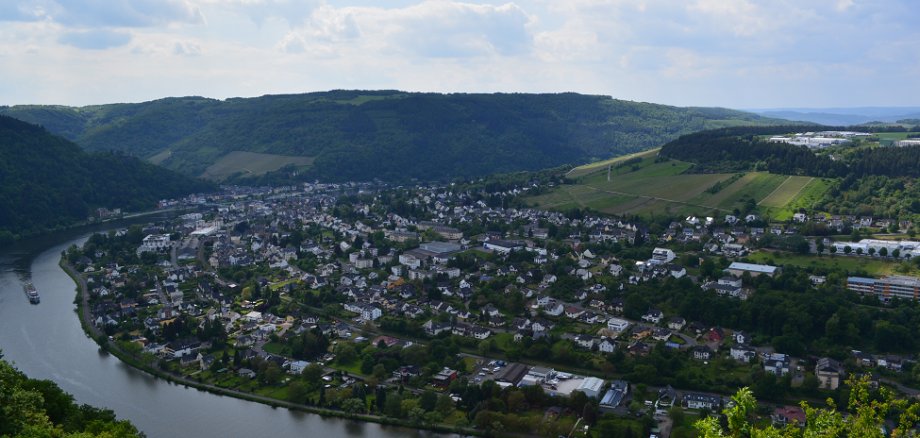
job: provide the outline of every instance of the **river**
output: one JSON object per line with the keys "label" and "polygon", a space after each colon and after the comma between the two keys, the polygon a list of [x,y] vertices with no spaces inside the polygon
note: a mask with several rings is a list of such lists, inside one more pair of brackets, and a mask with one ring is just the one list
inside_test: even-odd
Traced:
{"label": "river", "polygon": [[[76,285],[58,265],[61,252],[72,244],[82,244],[95,229],[84,227],[30,240],[0,251],[0,346],[5,358],[30,377],[53,380],[79,402],[112,409],[120,419],[128,419],[149,437],[267,437],[317,436],[327,438],[362,437],[440,437],[445,435],[296,412],[191,389],[159,379],[129,367],[113,356],[104,353],[83,332],[75,312]],[[40,305],[29,305],[21,284],[29,279],[34,283],[41,296]],[[97,225],[96,229],[115,225]]]}

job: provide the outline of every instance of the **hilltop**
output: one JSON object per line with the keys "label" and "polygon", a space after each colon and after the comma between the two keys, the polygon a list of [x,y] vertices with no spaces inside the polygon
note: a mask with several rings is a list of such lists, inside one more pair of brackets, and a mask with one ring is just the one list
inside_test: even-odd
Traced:
{"label": "hilltop", "polygon": [[72,142],[51,134],[43,128],[0,115],[0,244],[15,238],[69,225],[86,218],[94,207],[133,209],[153,208],[160,199],[177,197],[193,192],[213,189],[211,185],[153,165],[123,154],[109,152],[99,153],[86,153]]}
{"label": "hilltop", "polygon": [[334,91],[218,100],[196,97],[168,98],[149,102],[78,107],[48,106],[0,107],[0,113],[41,125],[91,151],[117,150],[192,176],[202,176],[221,181],[278,182],[294,179],[407,181],[413,179],[433,181],[576,164],[647,149],[692,132],[719,127],[778,124],[779,120],[722,108],[684,108],[619,100],[604,96],[572,94],[444,94],[391,91]]}

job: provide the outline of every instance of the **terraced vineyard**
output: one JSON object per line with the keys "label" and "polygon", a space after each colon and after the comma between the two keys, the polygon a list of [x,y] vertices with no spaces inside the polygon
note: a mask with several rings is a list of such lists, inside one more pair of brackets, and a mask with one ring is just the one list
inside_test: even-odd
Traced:
{"label": "terraced vineyard", "polygon": [[[574,208],[589,208],[600,212],[619,215],[626,214],[651,215],[663,214],[684,215],[723,215],[753,205],[777,220],[789,218],[798,207],[808,207],[823,196],[832,181],[808,177],[779,175],[762,172],[700,174],[688,173],[693,164],[674,160],[656,162],[656,149],[638,154],[586,165],[572,170],[567,176],[576,180],[575,184],[561,186],[548,193],[528,199],[529,203],[544,208],[563,210]],[[627,160],[635,161],[636,157],[642,160],[624,165]]]}

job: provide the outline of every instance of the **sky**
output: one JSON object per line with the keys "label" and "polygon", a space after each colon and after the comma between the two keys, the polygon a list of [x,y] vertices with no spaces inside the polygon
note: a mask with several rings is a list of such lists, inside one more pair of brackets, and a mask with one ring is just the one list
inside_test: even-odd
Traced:
{"label": "sky", "polygon": [[0,105],[29,104],[83,105],[143,101],[172,96],[243,97],[343,89],[391,89],[439,92],[573,92],[607,95],[622,99],[685,106],[719,106],[735,108],[897,106],[920,106],[920,4],[915,0],[523,0],[507,1],[381,0],[0,0]]}

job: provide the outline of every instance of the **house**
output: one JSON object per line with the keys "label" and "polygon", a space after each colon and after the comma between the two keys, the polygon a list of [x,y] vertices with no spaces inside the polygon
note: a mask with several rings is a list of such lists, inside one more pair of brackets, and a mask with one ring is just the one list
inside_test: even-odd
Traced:
{"label": "house", "polygon": [[586,312],[583,309],[572,306],[567,306],[565,309],[565,313],[567,317],[572,319],[576,319]]}
{"label": "house", "polygon": [[683,397],[683,403],[686,408],[691,409],[706,409],[710,411],[717,411],[722,403],[721,397],[713,395],[697,393],[685,393]]}
{"label": "house", "polygon": [[716,342],[720,343],[724,340],[725,336],[724,330],[719,327],[712,327],[708,332],[706,336],[707,340],[711,342]]}
{"label": "house", "polygon": [[305,361],[301,360],[293,361],[289,364],[288,372],[291,374],[302,374],[305,369],[310,365],[310,362]]}
{"label": "house", "polygon": [[749,336],[742,331],[738,330],[737,330],[733,332],[732,337],[735,343],[740,344],[746,344],[750,342],[751,340],[750,336]]}
{"label": "house", "polygon": [[489,329],[482,327],[474,327],[472,331],[472,335],[475,339],[482,340],[487,339],[491,335],[491,331]]}
{"label": "house", "polygon": [[604,353],[613,353],[616,348],[616,343],[608,338],[603,338],[598,344],[598,351]]}
{"label": "house", "polygon": [[651,346],[641,341],[637,341],[630,345],[627,349],[628,353],[634,356],[647,356],[652,350]]}
{"label": "house", "polygon": [[796,424],[803,427],[806,423],[806,415],[803,409],[799,407],[789,406],[784,406],[775,409],[771,415],[771,419],[774,426],[781,427],[792,424]]}
{"label": "house", "polygon": [[433,320],[429,320],[429,321],[422,325],[427,334],[431,336],[436,336],[443,332],[448,332],[452,330],[452,327],[450,323],[437,322]]}
{"label": "house", "polygon": [[755,359],[756,355],[756,351],[752,348],[746,345],[739,344],[731,347],[729,354],[731,358],[737,361],[742,362],[749,363]]}
{"label": "house", "polygon": [[372,321],[377,319],[381,317],[382,313],[381,309],[371,305],[367,305],[362,307],[361,314],[361,318],[367,321]]}
{"label": "house", "polygon": [[575,336],[574,340],[577,345],[583,348],[590,349],[594,346],[594,338],[589,335],[580,334]]}
{"label": "house", "polygon": [[668,328],[677,331],[681,331],[686,324],[686,320],[681,317],[672,317],[668,323]]}
{"label": "house", "polygon": [[697,360],[708,361],[712,359],[713,355],[713,351],[709,347],[701,345],[699,345],[692,348],[693,357]]}
{"label": "house", "polygon": [[656,324],[660,322],[663,317],[663,313],[660,310],[652,308],[647,313],[642,316],[642,319],[650,323]]}
{"label": "house", "polygon": [[649,261],[650,264],[657,265],[663,265],[671,262],[676,258],[676,254],[672,250],[664,248],[654,248],[652,253],[652,257]]}
{"label": "house", "polygon": [[607,321],[608,329],[612,331],[618,332],[622,332],[628,329],[630,323],[626,320],[614,317]]}
{"label": "house", "polygon": [[669,385],[658,390],[658,397],[656,403],[656,408],[667,408],[673,406],[678,400],[679,396],[676,390]]}
{"label": "house", "polygon": [[841,378],[843,374],[843,369],[840,363],[835,360],[826,357],[818,359],[815,369],[816,376],[819,382],[820,388],[832,390],[836,390],[839,386]]}
{"label": "house", "polygon": [[440,371],[432,377],[432,384],[439,387],[444,388],[448,387],[452,381],[456,379],[459,373],[455,370],[445,367]]}
{"label": "house", "polygon": [[767,354],[764,354],[763,363],[764,371],[779,376],[784,376],[790,372],[790,357],[787,355],[779,353],[771,353]]}
{"label": "house", "polygon": [[546,306],[543,311],[548,315],[553,316],[558,316],[562,314],[564,310],[564,305],[557,303]]}
{"label": "house", "polygon": [[652,338],[658,341],[666,341],[671,336],[671,332],[669,329],[661,327],[655,327],[652,332]]}
{"label": "house", "polygon": [[679,279],[685,276],[687,273],[686,269],[682,266],[674,264],[669,264],[668,266],[669,274],[674,278]]}

